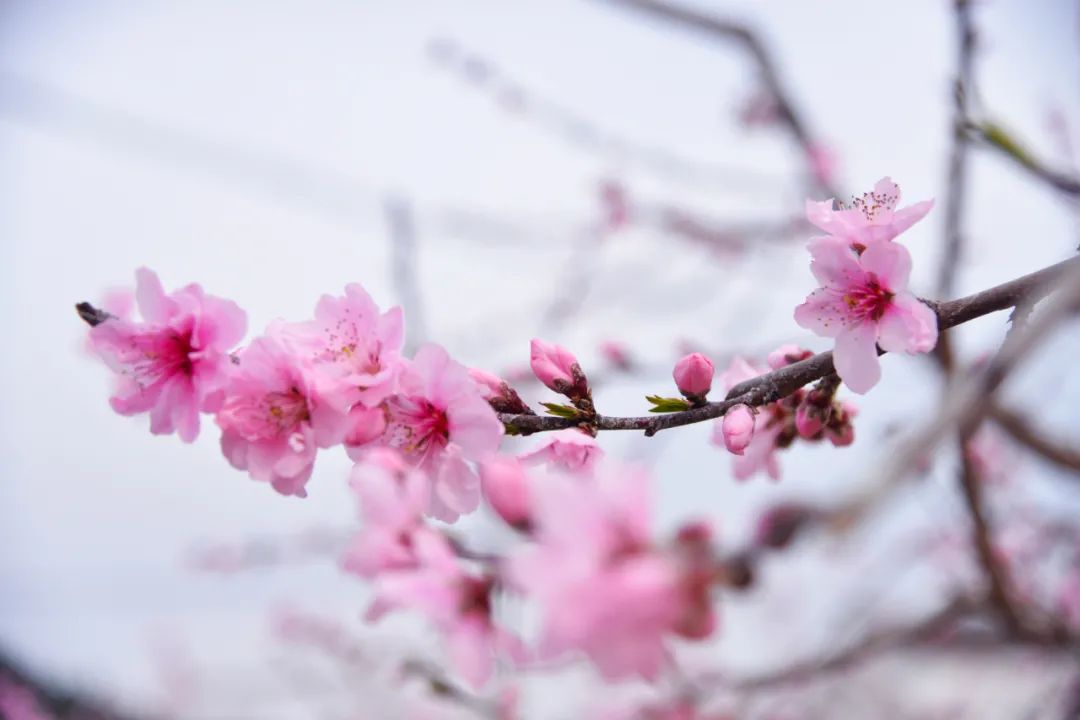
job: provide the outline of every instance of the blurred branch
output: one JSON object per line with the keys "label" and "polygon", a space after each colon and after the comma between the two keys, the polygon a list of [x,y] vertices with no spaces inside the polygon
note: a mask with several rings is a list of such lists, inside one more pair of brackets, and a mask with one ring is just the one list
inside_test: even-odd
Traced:
{"label": "blurred branch", "polygon": [[776,192],[779,178],[750,167],[722,166],[632,140],[594,122],[556,101],[545,97],[505,72],[495,61],[468,48],[463,48],[450,38],[435,38],[428,44],[428,57],[440,67],[453,73],[470,86],[491,96],[500,110],[514,116],[525,118],[537,126],[571,144],[589,152],[632,163],[661,177],[682,182],[712,182],[728,190],[749,194]]}
{"label": "blurred branch", "polygon": [[[4,696],[0,700],[9,698],[11,693],[21,691],[28,694],[39,709],[47,712],[49,718],[56,720],[126,720],[130,717],[108,708],[103,704],[84,695],[38,677],[19,665],[4,652],[0,650],[0,695]],[[18,710],[22,709],[28,719],[43,717],[20,704],[20,708],[12,709],[5,704],[0,704],[0,718],[10,717],[14,720],[19,720]],[[15,715],[7,715],[8,709]]]}
{"label": "blurred branch", "polygon": [[816,143],[807,128],[807,124],[782,82],[775,62],[761,39],[746,26],[684,6],[658,0],[599,0],[608,4],[642,13],[689,29],[698,31],[720,40],[737,43],[752,58],[758,69],[763,83],[775,101],[779,119],[801,150],[807,165],[809,177],[818,190],[825,195],[836,198],[840,193],[811,170]]}
{"label": "blurred branch", "polygon": [[991,122],[976,123],[968,122],[965,128],[970,138],[1008,158],[1034,178],[1054,189],[1075,199],[1080,198],[1080,178],[1045,166],[999,125]]}
{"label": "blurred branch", "polygon": [[389,231],[391,266],[391,275],[395,290],[405,314],[409,319],[409,331],[406,338],[405,352],[410,353],[426,339],[425,313],[417,277],[418,264],[415,221],[411,204],[407,198],[392,196],[383,201]]}
{"label": "blurred branch", "polygon": [[[953,293],[958,266],[964,247],[964,238],[961,224],[967,188],[967,180],[969,137],[966,132],[968,112],[968,96],[973,90],[972,78],[975,35],[971,20],[971,9],[969,0],[954,0],[958,48],[957,70],[953,88],[952,143],[948,165],[948,182],[944,216],[945,247],[937,282],[937,298],[947,297]],[[948,356],[943,355],[943,364],[949,367]]]}
{"label": "blurred branch", "polygon": [[[971,434],[993,401],[997,390],[1016,366],[1044,340],[1060,323],[1074,315],[1080,303],[1080,258],[1074,258],[1052,267],[1058,272],[1049,277],[1038,278],[1028,294],[1012,298],[1011,306],[1020,302],[1033,303],[1040,297],[1056,290],[1041,312],[1008,335],[1000,350],[982,369],[957,379],[947,393],[936,417],[909,440],[905,447],[891,457],[881,473],[884,482],[890,484],[908,472],[917,459],[929,456],[941,441],[955,429],[962,435]],[[1041,273],[1035,273],[1027,278],[1037,278]],[[950,303],[941,303],[939,308]]]}
{"label": "blurred branch", "polygon": [[1080,474],[1080,452],[1069,445],[1046,438],[1033,427],[1031,420],[1011,410],[1005,408],[998,404],[994,404],[988,414],[1012,439],[1040,457],[1062,468]]}
{"label": "blurred branch", "polygon": [[983,486],[969,450],[969,441],[973,431],[961,434],[959,443],[960,463],[959,479],[966,509],[972,524],[972,540],[978,560],[989,586],[989,600],[1009,635],[1013,636],[1024,635],[1026,628],[1014,601],[1006,569],[999,560],[992,543],[992,532],[982,497]]}
{"label": "blurred branch", "polygon": [[[743,404],[758,406],[783,398],[804,386],[834,372],[832,353],[826,352],[736,385],[730,390],[725,400],[686,411],[649,416],[627,417],[598,416],[590,424],[598,430],[642,430],[649,437],[661,430],[720,418],[732,405]],[[1069,291],[1067,301],[1075,294],[1080,296],[1080,258],[1072,258],[1034,273],[963,298],[941,303],[927,302],[937,315],[939,330],[945,330],[988,314],[1013,307],[1022,302],[1030,302],[1051,292],[1060,280]],[[557,430],[577,426],[578,420],[571,418],[500,414],[500,420],[522,433]],[[1034,322],[1024,328],[1028,333],[1038,324],[1039,335],[1049,329]]]}
{"label": "blurred branch", "polygon": [[821,675],[842,671],[892,650],[919,645],[935,639],[957,622],[978,610],[979,605],[967,598],[956,598],[941,609],[916,624],[906,627],[885,629],[869,634],[852,646],[834,652],[824,657],[797,663],[777,671],[735,682],[731,686],[737,690],[747,691],[767,689],[789,684],[796,684]]}

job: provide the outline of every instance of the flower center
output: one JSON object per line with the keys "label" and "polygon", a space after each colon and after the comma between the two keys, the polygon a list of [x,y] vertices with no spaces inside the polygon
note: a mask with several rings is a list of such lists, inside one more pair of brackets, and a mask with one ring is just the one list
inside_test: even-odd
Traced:
{"label": "flower center", "polygon": [[191,345],[191,332],[182,334],[172,330],[168,330],[150,335],[143,335],[132,339],[132,349],[126,371],[141,387],[145,388],[175,375],[183,375],[189,377],[193,374],[193,362],[191,355],[194,351]]}
{"label": "flower center", "polygon": [[843,300],[850,310],[851,316],[858,321],[868,320],[879,321],[889,306],[894,296],[892,292],[883,287],[875,276],[871,275],[865,284],[851,289],[843,295]]}
{"label": "flower center", "polygon": [[449,442],[449,422],[444,410],[437,407],[425,398],[396,396],[387,401],[389,424],[386,435],[389,444],[405,453],[422,455],[443,449]]}
{"label": "flower center", "polygon": [[310,412],[306,398],[300,390],[294,386],[285,391],[270,392],[260,396],[237,396],[228,400],[220,412],[232,427],[248,440],[269,439],[285,434],[291,434],[301,423],[310,419]]}
{"label": "flower center", "polygon": [[878,193],[872,191],[852,200],[852,207],[860,211],[868,222],[873,222],[881,213],[892,211],[898,202],[899,187],[894,191]]}

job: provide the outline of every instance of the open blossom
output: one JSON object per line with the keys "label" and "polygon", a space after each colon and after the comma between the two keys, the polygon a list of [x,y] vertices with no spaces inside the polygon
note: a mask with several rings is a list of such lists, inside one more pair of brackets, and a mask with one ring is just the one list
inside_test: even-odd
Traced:
{"label": "open blossom", "polygon": [[317,450],[341,442],[348,427],[348,416],[324,400],[313,387],[310,374],[292,349],[274,335],[259,337],[242,351],[228,383],[226,397],[215,419],[223,431],[221,442],[223,453],[235,468],[247,470],[254,479],[268,482],[281,494],[306,497],[305,485],[311,474]]}
{"label": "open blossom", "polygon": [[423,527],[423,515],[429,504],[430,484],[423,472],[407,464],[398,452],[388,448],[377,448],[367,453],[362,461],[355,465],[350,476],[350,487],[359,499],[360,514],[363,524],[360,531],[352,541],[342,561],[345,570],[370,579],[387,570],[415,567],[417,563],[411,534]]}
{"label": "open blossom", "polygon": [[242,338],[246,330],[246,315],[234,302],[205,294],[199,285],[192,284],[166,295],[156,274],[144,267],[136,271],[136,299],[142,320],[136,321],[114,316],[89,330],[92,347],[118,376],[117,390],[110,400],[112,409],[125,416],[149,411],[152,434],[169,434],[176,432],[183,441],[192,442],[199,432],[199,411],[216,412],[222,398],[222,391],[230,365],[228,353]]}
{"label": "open blossom", "polygon": [[304,353],[308,354],[320,395],[346,412],[357,402],[373,408],[392,393],[399,366],[404,333],[402,310],[397,306],[382,314],[367,292],[357,283],[346,285],[344,297],[325,295],[317,302],[314,321],[284,325],[281,332]]}
{"label": "open blossom", "polygon": [[806,201],[806,212],[808,221],[831,235],[843,240],[849,245],[860,251],[878,242],[890,241],[924,217],[933,207],[933,200],[928,200],[897,210],[901,194],[899,186],[886,177],[877,182],[873,190],[854,200],[851,207],[834,208],[833,199],[820,202]]}
{"label": "open blossom", "polygon": [[388,424],[383,441],[401,452],[408,461],[430,473],[433,483],[429,515],[452,523],[462,514],[475,511],[480,499],[479,479],[468,463],[481,461],[497,450],[504,432],[502,424],[465,367],[452,360],[443,348],[429,344],[420,348],[413,359],[404,366],[399,379],[399,392],[385,400]]}
{"label": "open blossom", "polygon": [[524,530],[530,526],[532,513],[532,498],[529,486],[531,481],[518,459],[507,456],[497,455],[481,463],[480,469],[481,484],[484,497],[493,510],[510,526]]}
{"label": "open blossom", "polygon": [[711,633],[714,622],[704,569],[707,553],[684,551],[702,540],[697,532],[674,550],[657,548],[651,544],[649,529],[651,506],[647,476],[639,468],[608,465],[599,467],[596,477],[585,479],[554,475],[534,485],[536,542],[511,559],[507,570],[513,585],[538,602],[543,616],[540,643],[540,655],[550,657],[575,649],[583,651],[609,680],[634,675],[655,679],[668,656],[665,639],[672,634],[698,639]]}
{"label": "open blossom", "polygon": [[421,612],[443,636],[453,666],[470,685],[477,688],[483,686],[491,676],[496,655],[506,655],[517,663],[524,660],[524,652],[519,640],[496,625],[492,616],[491,594],[493,587],[493,578],[473,572],[464,565],[444,535],[429,528],[424,528],[412,535],[415,567],[388,571],[378,575],[374,582],[378,606],[383,609],[406,608]]}
{"label": "open blossom", "polygon": [[888,352],[922,353],[931,350],[937,342],[937,320],[933,311],[907,290],[912,259],[905,247],[895,243],[876,243],[858,255],[845,241],[830,237],[814,239],[809,245],[812,258],[811,269],[815,277],[823,286],[809,295],[806,301],[795,309],[795,320],[799,325],[822,336],[835,338],[834,361],[837,373],[852,391],[863,394],[877,384],[881,373],[876,346]]}
{"label": "open blossom", "polygon": [[704,355],[696,352],[685,356],[676,363],[673,373],[673,377],[680,392],[689,399],[703,399],[711,389],[714,372],[713,363]]}
{"label": "open blossom", "polygon": [[603,456],[603,451],[596,439],[576,429],[567,429],[551,433],[541,445],[534,450],[520,454],[519,458],[523,464],[532,466],[545,464],[552,468],[570,473],[579,473],[588,474],[592,472],[596,464]]}

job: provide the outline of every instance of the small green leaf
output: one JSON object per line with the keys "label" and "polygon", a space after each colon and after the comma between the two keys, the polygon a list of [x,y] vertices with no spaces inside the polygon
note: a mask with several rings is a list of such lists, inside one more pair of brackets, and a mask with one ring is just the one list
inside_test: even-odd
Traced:
{"label": "small green leaf", "polygon": [[683,411],[690,409],[690,404],[685,400],[681,398],[670,398],[653,395],[650,395],[645,397],[654,407],[650,408],[649,412],[658,413],[666,413]]}
{"label": "small green leaf", "polygon": [[1023,164],[1030,166],[1035,164],[1033,159],[1020,143],[1002,127],[992,122],[985,122],[978,127],[988,142],[1011,156]]}
{"label": "small green leaf", "polygon": [[555,403],[541,402],[540,404],[546,408],[549,414],[566,418],[574,418],[578,416],[578,411],[574,408],[566,405]]}

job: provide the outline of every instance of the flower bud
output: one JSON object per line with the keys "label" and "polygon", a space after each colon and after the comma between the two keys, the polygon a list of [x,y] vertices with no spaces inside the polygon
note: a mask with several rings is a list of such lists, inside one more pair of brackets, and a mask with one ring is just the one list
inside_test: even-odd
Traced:
{"label": "flower bud", "polygon": [[805,439],[812,439],[819,435],[825,425],[825,413],[821,407],[811,401],[805,400],[797,406],[795,417],[795,424],[798,434]]}
{"label": "flower bud", "polygon": [[771,369],[776,370],[810,357],[814,354],[811,351],[800,348],[793,344],[787,344],[778,348],[769,354],[767,358],[767,363]]}
{"label": "flower bud", "polygon": [[572,398],[583,397],[588,394],[587,382],[576,358],[571,352],[559,345],[546,343],[534,338],[531,342],[530,364],[535,375],[549,389]]}
{"label": "flower bud", "polygon": [[519,461],[515,458],[503,456],[494,456],[480,464],[481,487],[484,496],[491,508],[509,525],[520,530],[526,530],[531,524],[531,503],[527,476]]}
{"label": "flower bud", "polygon": [[750,443],[753,437],[755,424],[755,414],[753,409],[744,404],[738,404],[728,410],[722,421],[722,432],[724,444],[728,451],[736,455],[742,455],[746,448]]}
{"label": "flower bud", "polygon": [[484,399],[488,400],[501,395],[504,382],[501,378],[489,372],[475,368],[469,368],[468,372],[471,378],[476,384],[480,390]]}
{"label": "flower bud", "polygon": [[386,414],[382,406],[370,408],[358,403],[349,411],[348,420],[348,428],[343,443],[350,458],[357,461],[361,458],[367,446],[381,438],[387,427],[387,421]]}
{"label": "flower bud", "polygon": [[712,362],[704,355],[700,353],[691,353],[678,361],[673,372],[673,377],[680,392],[689,399],[696,400],[703,400],[710,390],[714,374],[714,367]]}

